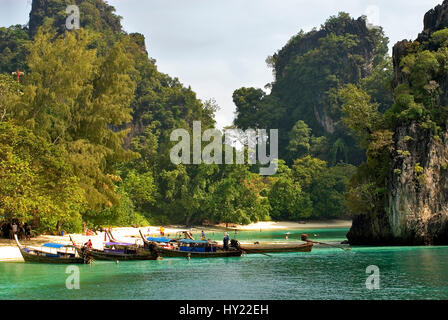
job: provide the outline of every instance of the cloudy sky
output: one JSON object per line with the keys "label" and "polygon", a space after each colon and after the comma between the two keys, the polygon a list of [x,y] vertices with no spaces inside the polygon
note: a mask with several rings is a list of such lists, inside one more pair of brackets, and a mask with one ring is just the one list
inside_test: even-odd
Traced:
{"label": "cloudy sky", "polygon": [[[398,41],[405,39],[415,39],[422,30],[424,14],[443,0],[188,0],[108,0],[110,4],[116,7],[117,14],[123,17],[122,24],[127,32],[138,32],[145,35],[150,56],[156,59],[160,71],[179,78],[186,86],[190,85],[200,99],[215,98],[221,108],[216,117],[219,129],[233,122],[235,107],[232,100],[233,91],[243,86],[262,88],[273,80],[271,70],[266,66],[265,59],[284,46],[288,39],[302,29],[308,31],[314,27],[318,27],[330,16],[342,11],[350,13],[354,17],[367,15],[370,21],[383,27],[390,40],[390,47]],[[0,25],[26,24],[31,6],[31,0],[0,0]]]}

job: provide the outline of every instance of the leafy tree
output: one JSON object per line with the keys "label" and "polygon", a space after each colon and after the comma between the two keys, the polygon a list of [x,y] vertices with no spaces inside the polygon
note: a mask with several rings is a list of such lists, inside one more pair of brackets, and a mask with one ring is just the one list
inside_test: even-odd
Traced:
{"label": "leafy tree", "polygon": [[305,122],[300,119],[292,129],[289,135],[289,144],[287,148],[291,155],[290,157],[294,159],[300,158],[308,154],[309,154],[311,148],[310,141],[311,130]]}
{"label": "leafy tree", "polygon": [[[0,182],[0,217],[7,220],[14,218],[29,222],[36,218],[40,219],[42,232],[56,230],[56,225],[69,231],[78,231],[76,226],[80,226],[80,217],[79,213],[85,205],[84,190],[79,186],[78,181],[71,168],[70,164],[66,162],[67,157],[64,151],[32,133],[28,130],[9,122],[0,122]],[[71,224],[77,220],[79,224]],[[37,213],[33,212],[37,209]]]}
{"label": "leafy tree", "polygon": [[301,159],[297,159],[292,167],[291,174],[295,182],[300,184],[304,190],[308,192],[311,191],[311,186],[313,182],[321,173],[327,169],[327,164],[326,162],[316,158],[312,158],[311,156],[307,156]]}
{"label": "leafy tree", "polygon": [[6,121],[14,116],[16,110],[13,108],[18,102],[22,93],[20,84],[15,81],[8,75],[4,74],[0,74],[0,122]]}
{"label": "leafy tree", "polygon": [[342,111],[344,115],[341,119],[347,127],[354,132],[356,136],[360,139],[362,147],[366,148],[368,144],[368,136],[378,129],[384,126],[384,116],[378,111],[379,105],[371,102],[371,98],[365,91],[358,88],[354,84],[350,84],[339,90],[340,99],[342,100]]}
{"label": "leafy tree", "polygon": [[82,29],[75,32],[68,32],[58,37],[53,31],[39,30],[29,48],[28,64],[30,71],[23,85],[23,96],[17,106],[18,111],[16,119],[50,142],[68,151],[68,158],[80,180],[80,184],[85,190],[91,208],[101,209],[106,205],[110,206],[119,202],[114,190],[114,164],[131,159],[133,154],[123,149],[122,144],[127,131],[112,131],[110,126],[128,122],[131,118],[129,105],[133,98],[135,84],[131,79],[130,73],[133,72],[132,62],[124,47],[126,39],[113,45],[104,56],[98,56],[95,49],[89,49],[95,35]]}
{"label": "leafy tree", "polygon": [[142,212],[141,211],[150,206],[154,204],[155,200],[155,194],[156,188],[154,184],[154,180],[151,172],[146,172],[142,174],[137,173],[135,170],[131,170],[131,171],[127,173],[124,181],[123,182],[123,188],[126,192],[138,211]]}
{"label": "leafy tree", "polygon": [[16,25],[8,28],[2,27],[0,29],[0,73],[10,73],[18,70],[22,71],[26,71],[26,46],[30,41],[28,33],[28,30],[20,25]]}
{"label": "leafy tree", "polygon": [[349,211],[346,202],[346,187],[350,178],[356,171],[356,167],[346,164],[339,164],[321,172],[314,180],[310,188],[310,194],[313,210],[313,217],[318,218],[335,218],[347,216]]}
{"label": "leafy tree", "polygon": [[269,202],[272,208],[271,215],[272,219],[285,220],[296,220],[310,217],[313,209],[309,195],[303,192],[299,184],[295,183],[292,178],[284,177],[280,177],[273,185],[269,193]]}

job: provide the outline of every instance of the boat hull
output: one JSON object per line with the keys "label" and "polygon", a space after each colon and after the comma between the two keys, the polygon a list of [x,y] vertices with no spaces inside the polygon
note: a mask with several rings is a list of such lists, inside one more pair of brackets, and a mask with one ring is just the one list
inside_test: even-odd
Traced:
{"label": "boat hull", "polygon": [[145,245],[149,247],[153,247],[161,257],[173,257],[196,258],[213,258],[234,257],[238,257],[242,255],[243,251],[237,248],[230,248],[229,250],[225,250],[221,247],[217,246],[216,248],[216,252],[187,251],[176,249],[169,249],[162,247],[159,243],[149,241],[145,238],[141,232],[140,233],[141,237]]}
{"label": "boat hull", "polygon": [[243,252],[240,250],[235,249],[233,250],[217,250],[217,252],[204,252],[184,251],[176,250],[161,248],[159,247],[155,250],[163,257],[175,257],[206,258],[214,258],[233,257],[237,257],[241,256]]}
{"label": "boat hull", "polygon": [[29,253],[26,252],[21,249],[20,251],[25,262],[30,263],[38,263],[59,264],[83,264],[85,263],[84,259],[79,257],[71,258],[52,257],[48,257],[44,255],[33,254]]}
{"label": "boat hull", "polygon": [[135,254],[116,252],[108,252],[103,250],[91,249],[76,248],[80,256],[85,257],[89,257],[95,260],[112,261],[122,261],[145,260],[157,260],[158,256],[159,256],[156,251],[152,251],[143,249],[137,249]]}
{"label": "boat hull", "polygon": [[16,234],[14,237],[18,248],[25,262],[30,263],[35,263],[58,264],[81,264],[88,263],[88,260],[83,259],[81,256],[77,258],[74,254],[68,255],[70,254],[63,254],[59,253],[54,256],[49,256],[50,254],[46,252],[40,250],[23,247],[20,243]]}
{"label": "boat hull", "polygon": [[313,243],[297,244],[264,244],[244,244],[240,245],[241,249],[248,254],[267,253],[272,253],[293,252],[311,252],[313,247]]}

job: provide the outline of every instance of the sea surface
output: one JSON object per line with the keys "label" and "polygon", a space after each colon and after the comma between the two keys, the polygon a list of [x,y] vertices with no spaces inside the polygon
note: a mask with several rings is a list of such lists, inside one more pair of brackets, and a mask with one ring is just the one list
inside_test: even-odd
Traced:
{"label": "sea surface", "polygon": [[[79,265],[79,289],[67,289],[67,281],[69,286],[77,283],[72,281],[73,272],[63,265],[30,264],[19,262],[0,262],[0,300],[11,299],[156,299],[197,300],[222,299],[280,300],[345,299],[355,300],[378,299],[448,299],[448,247],[353,247],[351,251],[317,245],[311,253],[284,253],[264,255],[247,255],[235,258],[201,259],[167,258],[159,261],[119,262],[121,263],[96,261],[93,265]],[[241,241],[285,241],[285,232],[290,232],[289,241],[299,240],[302,233],[308,233],[311,239],[327,242],[337,243],[345,239],[347,229],[318,229],[312,230],[260,231],[242,232],[229,234]],[[379,289],[368,289],[365,282],[372,273],[365,273],[368,266],[377,266],[379,273]],[[206,235],[217,240],[222,238],[222,232]]]}

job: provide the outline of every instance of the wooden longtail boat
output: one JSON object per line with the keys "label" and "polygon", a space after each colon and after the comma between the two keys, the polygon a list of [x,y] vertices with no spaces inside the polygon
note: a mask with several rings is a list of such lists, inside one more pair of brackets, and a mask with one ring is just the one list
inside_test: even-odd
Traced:
{"label": "wooden longtail boat", "polygon": [[290,243],[286,244],[282,243],[259,243],[257,242],[252,244],[241,244],[240,247],[242,250],[249,254],[268,253],[292,252],[311,252],[314,243],[309,242],[305,243]]}
{"label": "wooden longtail boat", "polygon": [[237,248],[231,247],[227,250],[220,247],[214,242],[208,241],[203,241],[187,239],[150,238],[145,238],[140,230],[141,237],[146,245],[154,245],[158,253],[163,257],[175,257],[198,258],[211,258],[234,257],[238,257],[242,255],[243,251]]}
{"label": "wooden longtail boat", "polygon": [[78,253],[82,257],[90,257],[96,260],[124,261],[137,260],[156,260],[159,256],[159,255],[154,245],[140,246],[132,244],[110,242],[112,243],[106,243],[104,249],[99,249],[89,248],[85,246],[81,247],[75,245],[74,241],[70,238]]}
{"label": "wooden longtail boat", "polygon": [[231,240],[231,245],[239,248],[249,254],[279,253],[282,252],[311,252],[313,246],[313,242],[309,240],[307,234],[301,234],[301,240],[306,243],[270,243],[256,242],[252,244],[241,244],[236,240]]}
{"label": "wooden longtail boat", "polygon": [[[69,246],[56,244],[47,244],[40,248],[23,247],[20,243],[16,234],[15,236],[15,240],[18,247],[25,262],[38,263],[61,264],[82,264],[90,262],[90,258],[87,257],[85,258],[78,255],[77,254],[73,246]],[[54,253],[47,251],[52,249],[56,249]],[[67,249],[71,249],[70,251]]]}

